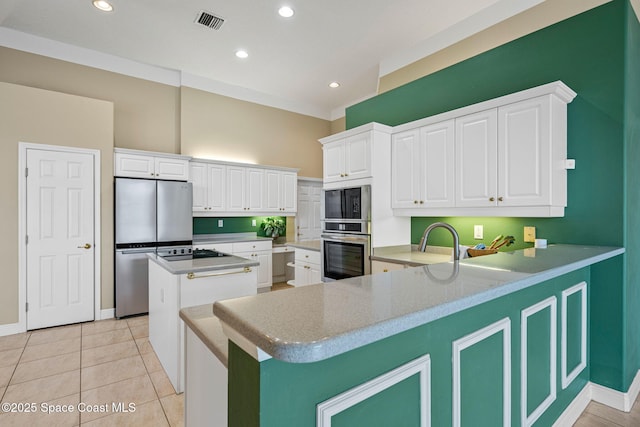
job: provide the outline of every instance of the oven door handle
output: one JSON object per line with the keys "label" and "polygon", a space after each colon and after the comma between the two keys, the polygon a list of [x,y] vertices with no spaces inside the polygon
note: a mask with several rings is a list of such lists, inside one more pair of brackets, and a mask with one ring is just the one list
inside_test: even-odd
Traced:
{"label": "oven door handle", "polygon": [[350,242],[361,243],[365,244],[368,242],[368,238],[358,237],[341,236],[325,235],[320,235],[323,240],[339,242]]}

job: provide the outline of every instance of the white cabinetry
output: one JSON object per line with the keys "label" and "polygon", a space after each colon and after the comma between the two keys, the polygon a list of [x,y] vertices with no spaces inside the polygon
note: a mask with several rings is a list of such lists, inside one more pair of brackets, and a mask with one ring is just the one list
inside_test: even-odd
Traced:
{"label": "white cabinetry", "polygon": [[421,128],[403,132],[393,135],[391,159],[392,163],[392,207],[412,209],[430,207],[450,207],[455,205],[454,176],[455,163],[454,152],[454,120],[450,120]]}
{"label": "white cabinetry", "polygon": [[563,216],[567,198],[566,145],[567,105],[577,95],[561,82],[552,83],[423,119],[394,128],[392,156],[393,167],[392,202],[395,214],[410,216],[516,216],[549,217]]}
{"label": "white cabinetry", "polygon": [[324,183],[339,182],[371,177],[371,136],[370,132],[366,132],[360,134],[348,137],[323,145],[324,159],[323,167]]}
{"label": "white cabinetry", "polygon": [[286,172],[275,170],[265,170],[265,209],[269,211],[276,211],[284,213],[295,213],[297,210],[297,199],[296,195],[297,185],[297,173]]}
{"label": "white cabinetry", "polygon": [[406,264],[387,262],[383,261],[373,260],[371,263],[371,273],[374,274],[404,269],[408,267]]}
{"label": "white cabinetry", "polygon": [[296,248],[295,253],[295,277],[294,286],[305,286],[307,285],[321,283],[320,258],[320,252],[300,248]]}
{"label": "white cabinetry", "polygon": [[260,241],[254,241],[230,243],[202,244],[195,244],[193,248],[202,249],[209,249],[231,254],[261,263],[258,267],[254,267],[257,273],[257,288],[264,288],[272,286],[273,265],[272,256],[272,241],[267,239]]}
{"label": "white cabinetry", "polygon": [[193,186],[193,212],[224,212],[225,208],[225,200],[226,166],[221,164],[196,162],[191,162],[190,167],[190,180]]}
{"label": "white cabinetry", "polygon": [[186,181],[189,176],[189,157],[140,151],[136,150],[114,149],[114,176],[126,177],[174,180],[181,180]]}
{"label": "white cabinetry", "polygon": [[260,212],[264,210],[263,198],[264,192],[264,169],[233,166],[227,166],[227,211],[231,212],[236,211],[247,211]]}

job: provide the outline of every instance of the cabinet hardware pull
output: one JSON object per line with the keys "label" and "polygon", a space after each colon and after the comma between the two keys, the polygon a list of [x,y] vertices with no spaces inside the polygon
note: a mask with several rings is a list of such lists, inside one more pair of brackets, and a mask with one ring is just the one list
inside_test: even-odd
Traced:
{"label": "cabinet hardware pull", "polygon": [[423,204],[424,204],[424,200],[423,202],[422,200],[418,203]]}
{"label": "cabinet hardware pull", "polygon": [[498,197],[498,201],[502,202],[503,201],[503,197]]}
{"label": "cabinet hardware pull", "polygon": [[237,272],[230,272],[216,273],[206,274],[198,276],[197,277],[195,273],[191,272],[187,274],[187,279],[191,280],[200,278],[213,277],[229,275],[245,273],[249,273],[253,270],[249,267],[244,267],[243,271]]}
{"label": "cabinet hardware pull", "polygon": [[495,198],[494,197],[490,197],[489,200],[491,202],[495,201]]}
{"label": "cabinet hardware pull", "polygon": [[418,201],[416,200],[414,200],[414,204],[418,204]]}

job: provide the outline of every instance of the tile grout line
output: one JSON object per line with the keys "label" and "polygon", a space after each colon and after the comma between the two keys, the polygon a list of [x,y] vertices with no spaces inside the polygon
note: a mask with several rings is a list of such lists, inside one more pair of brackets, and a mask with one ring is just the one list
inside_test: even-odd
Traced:
{"label": "tile grout line", "polygon": [[7,383],[1,396],[0,397],[0,402],[2,402],[11,384],[11,382],[19,364],[24,354],[27,345],[32,333],[28,331],[28,335],[24,345],[22,346],[22,350],[18,359],[9,378],[8,383]]}

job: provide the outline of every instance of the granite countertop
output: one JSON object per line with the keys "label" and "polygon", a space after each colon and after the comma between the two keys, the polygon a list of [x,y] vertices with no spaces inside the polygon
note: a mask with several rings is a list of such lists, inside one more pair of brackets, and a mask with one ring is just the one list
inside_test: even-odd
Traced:
{"label": "granite countertop", "polygon": [[218,359],[227,367],[228,365],[228,339],[222,330],[222,326],[218,318],[213,315],[211,303],[203,305],[180,309],[180,317],[201,340]]}
{"label": "granite countertop", "polygon": [[382,254],[376,254],[371,256],[371,261],[379,261],[404,264],[411,266],[417,266],[441,263],[451,261],[452,256],[449,254],[426,252],[413,251],[409,250],[410,251],[402,251],[390,252]]}
{"label": "granite countertop", "polygon": [[309,241],[287,242],[286,245],[291,247],[315,251],[319,252],[321,248],[321,240],[309,240]]}
{"label": "granite countertop", "polygon": [[256,347],[270,356],[288,362],[298,363],[319,361],[337,355],[525,288],[623,253],[624,248],[568,245],[552,245],[545,249],[527,249],[467,259],[400,270],[228,300],[214,303],[213,312],[220,320],[227,336],[247,350]]}
{"label": "granite countertop", "polygon": [[148,254],[148,258],[159,265],[172,274],[183,274],[240,268],[258,266],[259,262],[232,255],[220,257],[200,258],[184,260],[168,261],[166,259],[154,254]]}

